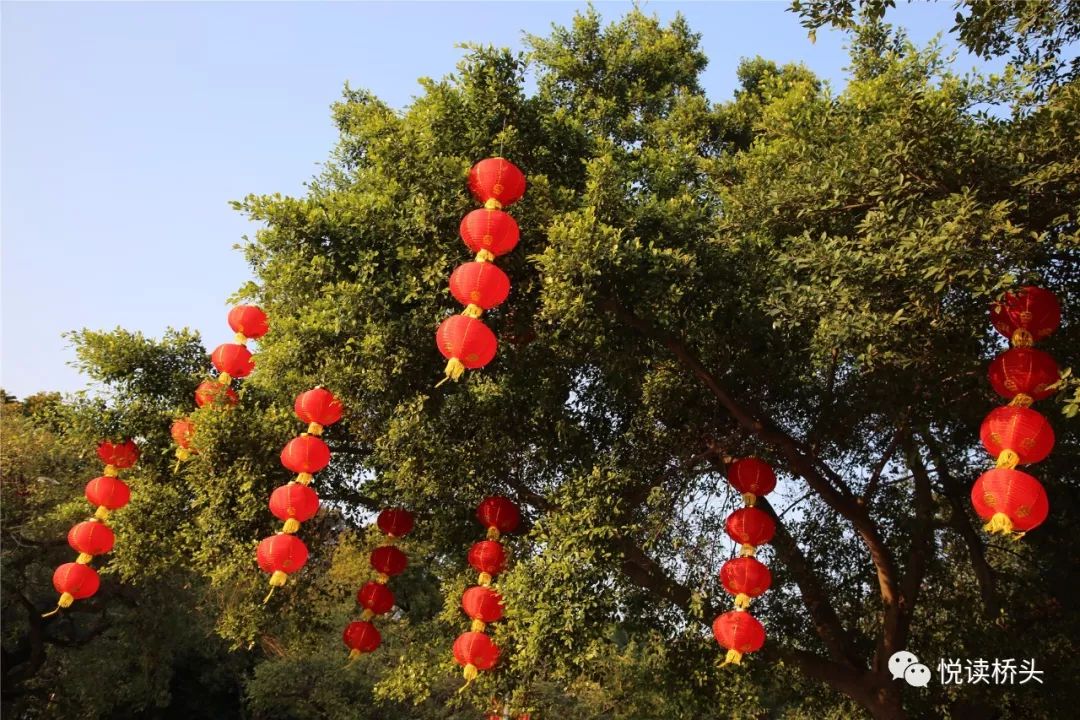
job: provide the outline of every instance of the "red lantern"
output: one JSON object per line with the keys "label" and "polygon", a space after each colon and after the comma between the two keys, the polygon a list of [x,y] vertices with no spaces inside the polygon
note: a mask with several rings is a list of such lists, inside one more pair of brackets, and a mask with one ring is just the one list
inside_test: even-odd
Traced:
{"label": "red lantern", "polygon": [[500,210],[481,208],[468,213],[463,219],[459,228],[460,235],[467,246],[474,253],[485,251],[496,257],[509,253],[515,248],[519,241],[520,229],[512,216]]}
{"label": "red lantern", "polygon": [[502,595],[488,587],[482,586],[474,586],[465,591],[461,600],[461,605],[465,613],[472,619],[486,624],[498,621],[503,617]]}
{"label": "red lantern", "polygon": [[218,346],[211,355],[212,363],[218,371],[230,377],[242,378],[247,376],[254,370],[255,364],[251,353],[245,345],[234,343],[225,343]]}
{"label": "red lantern", "polygon": [[463,315],[453,315],[444,320],[437,329],[436,338],[437,345],[443,356],[449,360],[446,369],[447,377],[457,380],[465,369],[476,369],[485,366],[494,358],[497,348],[497,341],[493,333],[481,320]]}
{"label": "red lantern", "polygon": [[268,330],[268,322],[266,314],[257,306],[249,305],[239,305],[230,310],[227,320],[230,327],[234,332],[244,336],[248,339],[258,339],[265,335]]}
{"label": "red lantern", "polygon": [[1033,477],[1021,471],[1005,468],[995,468],[986,472],[978,478],[971,491],[971,501],[977,513],[987,523],[984,527],[988,532],[1005,534],[1015,531],[1026,532],[1040,525],[1048,515],[1048,500],[1042,485]]}
{"label": "red lantern", "polygon": [[993,303],[991,307],[991,322],[998,332],[1019,346],[1029,345],[1050,335],[1060,326],[1061,310],[1057,299],[1053,293],[1041,288],[1029,286],[1021,288],[1014,293],[1006,293],[1001,302]]}
{"label": "red lantern", "polygon": [[340,420],[343,411],[343,407],[339,400],[327,389],[319,387],[299,394],[296,398],[294,405],[295,414],[301,421],[309,424],[314,423],[320,426],[329,426]]}
{"label": "red lantern", "polygon": [[1053,448],[1055,437],[1049,422],[1039,413],[1029,408],[1005,406],[996,408],[987,415],[980,428],[980,438],[988,453],[999,461],[999,466],[1010,467],[1020,464],[1030,464],[1038,462],[1046,458]]}
{"label": "red lantern", "polygon": [[78,562],[84,564],[89,562],[92,556],[101,555],[111,551],[115,542],[115,536],[112,530],[102,522],[94,521],[85,521],[77,524],[70,529],[68,536],[68,543],[76,552],[81,553]]}
{"label": "red lantern", "polygon": [[284,585],[288,576],[302,568],[308,559],[308,550],[303,542],[294,535],[281,533],[265,538],[259,544],[257,550],[257,561],[259,566],[263,571],[271,574],[270,584],[275,588]]}
{"label": "red lantern", "polygon": [[106,441],[100,442],[97,448],[97,453],[101,461],[118,469],[131,468],[139,458],[139,450],[136,444],[130,439],[116,444]]}
{"label": "red lantern", "polygon": [[728,518],[726,522],[726,531],[732,539],[743,545],[743,553],[752,553],[754,547],[767,543],[771,540],[775,532],[775,522],[767,513],[755,507],[746,507],[734,511]]}
{"label": "red lantern", "polygon": [[506,273],[490,262],[467,262],[455,269],[450,278],[450,290],[456,300],[466,306],[474,305],[483,310],[488,310],[501,304],[507,298],[510,288],[510,281]]}
{"label": "red lantern", "polygon": [[468,562],[477,572],[491,576],[497,575],[505,569],[506,563],[506,556],[504,548],[499,542],[491,540],[485,540],[475,543],[470,549],[468,555]]}
{"label": "red lantern", "polygon": [[520,521],[520,513],[516,505],[507,498],[499,496],[485,498],[477,508],[477,517],[480,523],[488,529],[490,535],[492,529],[496,530],[499,534],[512,532],[517,529]]}
{"label": "red lantern", "polygon": [[453,651],[456,661],[465,668],[465,677],[470,682],[476,678],[478,670],[484,671],[489,670],[496,664],[499,656],[499,649],[487,635],[480,632],[470,631],[462,634],[457,638],[453,646]]}
{"label": "red lantern", "polygon": [[130,500],[130,490],[126,483],[118,478],[110,476],[100,476],[89,481],[85,489],[86,498],[92,505],[98,508],[101,515],[100,508],[110,511],[124,507]]}
{"label": "red lantern", "polygon": [[355,659],[359,654],[373,652],[381,643],[381,634],[371,622],[363,621],[349,623],[343,634],[344,643],[350,650],[350,659]]}
{"label": "red lantern", "polygon": [[287,469],[300,474],[311,474],[322,470],[329,464],[331,455],[328,446],[320,438],[310,435],[301,435],[289,441],[281,453],[281,462]]}
{"label": "red lantern", "polygon": [[195,391],[195,400],[198,407],[226,404],[231,405],[236,405],[238,401],[238,397],[235,391],[231,388],[218,382],[209,380],[201,383]]}
{"label": "red lantern", "polygon": [[53,577],[53,585],[57,592],[62,593],[57,605],[64,608],[69,607],[74,600],[80,600],[94,596],[100,587],[100,579],[97,572],[87,565],[73,562],[60,565],[55,571]]}
{"label": "red lantern", "polygon": [[739,664],[744,653],[757,651],[763,646],[765,639],[765,630],[759,621],[744,611],[730,611],[719,616],[715,619],[712,627],[714,636],[719,644],[728,650],[725,663]]}
{"label": "red lantern", "polygon": [[182,449],[190,449],[195,429],[195,424],[186,418],[184,419],[173,421],[170,432],[173,439]]}
{"label": "red lantern", "polygon": [[413,529],[414,523],[413,515],[408,510],[391,508],[382,510],[377,517],[377,525],[380,530],[387,535],[394,538],[399,538],[405,536]]}
{"label": "red lantern", "polygon": [[399,549],[393,546],[385,545],[374,549],[370,556],[370,564],[380,574],[390,577],[398,575],[404,572],[408,563],[407,556]]}
{"label": "red lantern", "polygon": [[308,520],[315,515],[319,507],[319,499],[317,493],[306,484],[292,482],[274,489],[269,502],[270,511],[286,524],[282,532],[293,533],[299,529],[299,524]]}
{"label": "red lantern", "polygon": [[729,593],[736,596],[735,606],[740,609],[744,609],[749,606],[751,599],[757,597],[767,591],[771,584],[771,573],[764,564],[752,557],[741,557],[728,560],[722,567],[720,573],[720,579],[723,586]]}
{"label": "red lantern", "polygon": [[[499,157],[493,157],[478,162],[469,170],[468,185],[474,197],[481,203],[498,207],[508,206],[522,197],[526,188],[526,180],[522,171],[506,159]],[[491,199],[497,202],[490,203]]]}
{"label": "red lantern", "polygon": [[1033,348],[1021,347],[1014,347],[995,357],[989,368],[990,382],[997,393],[1019,405],[1029,405],[1030,401],[1045,399],[1055,392],[1051,387],[1059,381],[1059,369],[1053,358],[1046,353]]}
{"label": "red lantern", "polygon": [[761,496],[769,493],[776,487],[776,477],[771,467],[766,463],[756,458],[751,457],[735,461],[728,467],[728,479],[732,486],[743,495],[748,504],[753,504],[755,496]]}
{"label": "red lantern", "polygon": [[394,605],[395,599],[392,591],[383,584],[375,582],[369,582],[360,588],[357,595],[357,602],[363,607],[374,615],[381,615],[390,611]]}

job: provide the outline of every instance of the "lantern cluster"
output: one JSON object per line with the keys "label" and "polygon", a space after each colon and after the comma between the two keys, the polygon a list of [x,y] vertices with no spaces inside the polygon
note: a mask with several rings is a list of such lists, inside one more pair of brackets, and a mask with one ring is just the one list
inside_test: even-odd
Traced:
{"label": "lantern cluster", "polygon": [[394,595],[387,585],[390,578],[401,574],[406,568],[408,563],[406,554],[396,546],[397,540],[405,536],[414,528],[414,517],[409,511],[398,508],[388,508],[381,511],[375,524],[385,537],[380,546],[373,550],[369,559],[370,564],[377,574],[374,580],[366,583],[357,592],[357,603],[364,608],[359,621],[352,622],[344,629],[343,639],[350,652],[350,661],[365,653],[374,652],[381,643],[381,635],[372,621],[375,617],[388,613],[396,603]]}
{"label": "lantern cluster", "polygon": [[119,477],[119,471],[134,466],[139,456],[139,449],[131,439],[119,443],[104,441],[98,445],[97,454],[105,466],[102,475],[89,481],[85,489],[86,498],[96,509],[92,518],[74,525],[68,533],[68,543],[78,554],[76,561],[63,564],[56,569],[53,576],[53,586],[60,595],[56,609],[44,616],[48,616],[72,605],[73,601],[89,598],[98,591],[100,584],[98,573],[89,565],[95,556],[110,552],[114,546],[115,538],[113,531],[106,523],[110,513],[125,506],[130,501],[130,489]]}
{"label": "lantern cluster", "polygon": [[457,381],[466,369],[478,369],[488,364],[496,355],[497,341],[493,332],[479,319],[484,312],[501,304],[507,298],[510,288],[509,276],[494,264],[495,258],[512,251],[519,241],[519,229],[515,220],[501,209],[522,198],[526,187],[525,175],[513,164],[500,156],[479,161],[469,172],[468,185],[472,194],[484,207],[472,211],[463,218],[459,230],[462,239],[475,256],[474,261],[463,264],[454,270],[449,281],[451,293],[464,307],[463,313],[446,318],[436,331],[436,345],[447,361],[444,378]]}
{"label": "lantern cluster", "polygon": [[1054,332],[1060,324],[1061,314],[1057,298],[1047,290],[1030,286],[1006,295],[991,307],[991,322],[996,330],[1011,341],[1011,347],[991,361],[989,377],[993,389],[1010,403],[990,411],[981,425],[980,436],[983,446],[996,461],[996,467],[982,474],[972,488],[971,499],[976,512],[985,522],[984,528],[991,533],[1012,534],[1018,538],[1044,521],[1049,510],[1046,492],[1037,479],[1015,467],[1039,462],[1048,456],[1054,444],[1054,433],[1047,419],[1029,407],[1033,402],[1050,397],[1059,378],[1058,366],[1050,355],[1031,346]]}
{"label": "lantern cluster", "polygon": [[730,559],[721,567],[720,580],[725,590],[734,597],[735,610],[723,613],[714,620],[712,628],[716,641],[727,650],[725,664],[740,664],[743,653],[758,651],[765,642],[765,631],[761,623],[747,611],[752,600],[765,592],[771,586],[771,574],[767,567],[755,557],[757,547],[771,541],[775,532],[775,522],[769,514],[755,506],[756,498],[772,491],[776,484],[775,474],[770,466],[757,458],[746,458],[735,461],[729,466],[728,477],[730,483],[742,496],[746,507],[735,510],[726,521],[726,532],[740,547],[739,557]]}
{"label": "lantern cluster", "polygon": [[275,588],[285,584],[289,575],[301,569],[308,559],[308,548],[295,534],[302,523],[315,516],[319,506],[318,494],[310,486],[314,474],[328,466],[331,455],[329,448],[320,437],[325,427],[338,421],[342,415],[342,406],[330,391],[318,387],[300,394],[295,398],[294,411],[300,421],[308,424],[307,430],[287,443],[280,455],[281,463],[297,476],[287,484],[274,489],[269,502],[270,511],[284,524],[281,531],[260,541],[257,550],[258,567],[270,575],[271,595]]}
{"label": "lantern cluster", "polygon": [[[236,405],[238,396],[231,386],[232,378],[246,378],[254,368],[255,363],[251,352],[247,349],[247,340],[262,338],[268,330],[268,321],[266,315],[259,307],[251,305],[238,305],[229,312],[227,320],[234,333],[234,342],[221,344],[211,353],[211,362],[219,373],[217,378],[202,382],[195,391],[195,402],[198,407]],[[177,446],[176,453],[178,463],[188,460],[195,451],[192,445],[196,425],[187,417],[174,421],[171,427],[171,435]]]}
{"label": "lantern cluster", "polygon": [[485,632],[487,625],[503,618],[503,600],[501,594],[491,587],[493,578],[506,568],[506,552],[501,540],[502,535],[516,530],[520,522],[520,511],[514,503],[505,497],[496,496],[484,499],[477,508],[477,519],[487,530],[487,538],[473,545],[468,554],[468,562],[478,573],[477,585],[468,588],[462,595],[461,607],[471,620],[470,630],[461,634],[452,646],[456,662],[463,667],[466,685],[476,679],[479,671],[487,671],[494,667],[499,657],[499,649]]}

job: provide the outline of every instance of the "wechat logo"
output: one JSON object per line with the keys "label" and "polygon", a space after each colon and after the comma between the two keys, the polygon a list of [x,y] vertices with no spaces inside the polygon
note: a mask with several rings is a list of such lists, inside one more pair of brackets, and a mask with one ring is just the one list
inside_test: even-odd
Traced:
{"label": "wechat logo", "polygon": [[903,679],[910,685],[914,687],[925,687],[930,683],[931,671],[929,667],[919,662],[917,657],[913,653],[906,651],[898,651],[892,655],[888,662],[888,666],[894,680]]}

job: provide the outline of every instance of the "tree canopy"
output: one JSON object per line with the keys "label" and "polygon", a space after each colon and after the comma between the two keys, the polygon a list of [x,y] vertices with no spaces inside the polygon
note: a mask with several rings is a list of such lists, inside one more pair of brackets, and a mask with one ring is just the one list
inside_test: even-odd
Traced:
{"label": "tree canopy", "polygon": [[[698,79],[707,62],[695,33],[681,17],[666,25],[637,9],[607,26],[593,9],[516,52],[476,44],[450,76],[422,81],[423,93],[400,112],[366,91],[348,88],[332,111],[341,139],[304,197],[250,196],[235,206],[262,226],[242,247],[256,277],[233,298],[256,302],[272,320],[235,409],[192,408],[192,392],[209,368],[201,338],[185,330],[155,340],[122,330],[73,332],[80,367],[102,392],[69,398],[45,394],[5,403],[3,418],[4,707],[22,717],[474,718],[497,701],[540,718],[1056,717],[1077,703],[1075,536],[1080,523],[1075,382],[1043,406],[1057,433],[1057,449],[1036,471],[1050,493],[1051,519],[1021,542],[986,539],[968,505],[969,485],[989,465],[978,445],[978,422],[998,401],[985,381],[985,364],[1004,346],[988,323],[988,303],[1017,284],[1036,283],[1058,294],[1068,319],[1044,347],[1068,368],[1080,350],[1078,246],[1080,90],[1071,74],[1046,83],[1020,60],[996,77],[955,73],[938,46],[916,47],[879,15],[857,17],[850,3],[816,3],[806,22],[850,27],[851,81],[839,92],[801,66],[745,59],[733,99],[708,99]],[[456,225],[474,205],[464,186],[472,162],[497,153],[512,159],[529,177],[529,192],[514,208],[522,243],[500,263],[514,282],[509,301],[485,317],[502,344],[492,365],[436,388],[442,365],[432,333],[456,309],[445,279],[466,256]],[[725,667],[707,625],[729,603],[715,576],[734,551],[722,522],[740,500],[723,481],[726,463],[747,454],[765,458],[781,471],[781,489],[766,509],[779,519],[777,538],[765,553],[775,584],[753,607],[769,631],[766,647],[737,668]],[[265,499],[288,475],[277,455],[296,430],[291,398],[320,383],[342,398],[348,414],[325,433],[335,458],[315,484],[327,508],[302,529],[312,560],[265,608],[254,545],[275,527]],[[63,533],[86,512],[80,486],[95,473],[93,438],[135,436],[143,448],[99,596],[52,620],[39,619],[53,597],[48,574],[67,554]],[[482,497],[503,493],[524,507],[525,529],[511,538],[512,564],[500,581],[508,612],[493,632],[505,655],[499,667],[460,693],[449,645],[467,623],[457,605],[468,578],[465,551],[480,531],[471,514]],[[373,511],[402,504],[419,515],[382,649],[345,669],[341,637],[374,544]],[[884,665],[901,648],[925,658],[1036,658],[1046,685],[900,687]],[[1017,32],[992,5],[969,4],[990,28],[978,51],[1010,53]],[[197,456],[175,469],[168,424],[183,414],[195,420]]]}

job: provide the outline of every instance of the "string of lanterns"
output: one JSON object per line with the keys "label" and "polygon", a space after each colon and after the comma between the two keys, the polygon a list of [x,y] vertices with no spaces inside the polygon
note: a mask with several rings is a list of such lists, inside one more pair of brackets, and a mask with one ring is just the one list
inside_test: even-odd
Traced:
{"label": "string of lanterns", "polygon": [[[240,305],[231,309],[226,320],[234,333],[234,342],[221,344],[211,354],[211,362],[219,373],[217,379],[202,382],[195,391],[195,400],[198,407],[221,404],[235,405],[238,400],[237,394],[231,387],[231,379],[247,377],[254,368],[255,362],[245,343],[250,339],[255,340],[264,336],[269,328],[267,316],[259,307],[252,305]],[[196,425],[187,417],[173,421],[170,431],[176,446],[177,467],[196,452],[192,445]]]}
{"label": "string of lanterns", "polygon": [[482,313],[501,304],[508,296],[510,285],[509,276],[494,264],[494,259],[513,250],[519,239],[519,229],[515,220],[501,209],[522,198],[526,187],[525,175],[514,164],[501,157],[492,157],[476,163],[469,172],[468,185],[472,194],[484,207],[470,212],[462,220],[459,231],[464,242],[475,255],[474,261],[461,264],[450,276],[450,290],[455,299],[466,307],[463,311],[444,320],[436,331],[436,345],[447,361],[444,380],[458,380],[466,369],[478,369],[488,364],[497,352],[496,336],[480,319]]}
{"label": "string of lanterns", "polygon": [[727,650],[724,664],[740,664],[743,654],[759,650],[764,644],[766,635],[763,625],[747,611],[752,600],[765,592],[771,586],[771,574],[767,567],[755,558],[756,547],[771,541],[775,533],[775,523],[770,515],[755,506],[756,498],[770,493],[776,487],[776,477],[771,467],[757,458],[745,458],[733,462],[728,469],[728,481],[742,496],[745,507],[735,510],[728,518],[725,525],[726,533],[741,546],[739,556],[726,561],[720,572],[720,580],[726,591],[734,597],[735,610],[726,612],[716,617],[712,626],[714,636],[718,643]]}
{"label": "string of lanterns", "polygon": [[487,671],[494,667],[499,657],[499,649],[485,632],[486,626],[501,619],[503,615],[503,598],[491,585],[494,577],[506,568],[506,552],[500,540],[502,535],[516,530],[520,522],[520,511],[514,503],[505,497],[493,496],[483,500],[477,508],[477,519],[487,530],[486,539],[473,544],[468,554],[468,563],[479,573],[476,585],[469,588],[462,594],[461,607],[472,622],[470,630],[461,634],[454,642],[453,651],[456,662],[464,668],[463,673],[467,685],[477,678],[479,671]]}
{"label": "string of lanterns", "polygon": [[1034,402],[1050,397],[1059,378],[1058,366],[1050,355],[1033,347],[1034,343],[1051,335],[1060,326],[1060,306],[1054,294],[1044,289],[1029,286],[1005,295],[1001,301],[991,306],[991,323],[998,332],[1010,340],[1011,347],[997,356],[989,366],[989,379],[994,390],[1010,403],[990,411],[980,427],[980,439],[985,449],[995,460],[995,467],[979,476],[972,489],[971,499],[976,512],[985,522],[984,529],[990,533],[1011,534],[1017,539],[1043,522],[1050,508],[1045,490],[1036,478],[1015,468],[1041,461],[1048,456],[1054,445],[1054,433],[1047,419],[1029,406]]}
{"label": "string of lanterns", "polygon": [[77,560],[58,566],[53,575],[53,586],[60,595],[56,608],[41,617],[48,617],[57,613],[60,609],[70,607],[74,601],[88,598],[96,594],[100,586],[99,574],[89,564],[95,556],[111,552],[115,542],[115,536],[112,530],[106,523],[110,513],[127,505],[130,499],[130,489],[119,477],[119,471],[133,467],[138,460],[139,450],[135,442],[129,439],[121,443],[101,442],[97,448],[97,455],[105,465],[102,475],[89,481],[85,489],[86,499],[96,508],[92,517],[73,526],[68,535],[68,544],[78,553]]}
{"label": "string of lanterns", "polygon": [[343,634],[343,640],[350,651],[349,660],[354,660],[362,654],[372,652],[381,645],[381,635],[372,621],[375,617],[388,613],[395,605],[395,596],[387,585],[391,577],[401,574],[408,565],[407,555],[394,544],[414,528],[413,514],[401,508],[388,508],[381,511],[377,518],[376,525],[385,536],[383,542],[370,554],[369,563],[377,574],[375,580],[366,583],[357,592],[357,602],[364,608],[360,620],[349,623]]}
{"label": "string of lanterns", "polygon": [[308,548],[296,535],[301,523],[315,516],[319,506],[318,494],[310,486],[314,474],[328,466],[331,456],[329,448],[321,438],[324,428],[340,420],[343,408],[341,404],[329,390],[318,387],[300,394],[295,398],[294,411],[300,421],[308,424],[307,430],[287,443],[280,455],[282,465],[298,475],[287,484],[274,489],[269,502],[270,511],[283,523],[282,530],[258,543],[256,556],[259,567],[271,576],[269,582],[271,588],[264,602],[268,601],[274,590],[286,584],[288,576],[302,568],[308,559]]}

